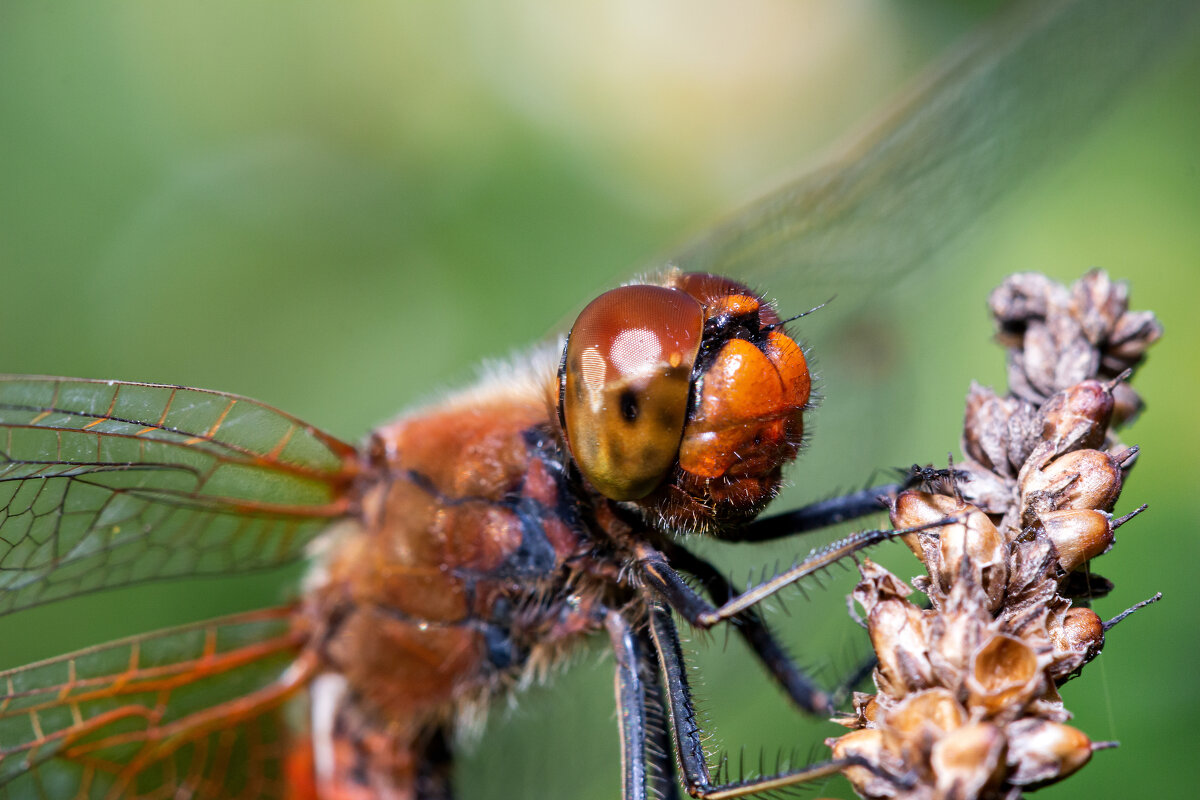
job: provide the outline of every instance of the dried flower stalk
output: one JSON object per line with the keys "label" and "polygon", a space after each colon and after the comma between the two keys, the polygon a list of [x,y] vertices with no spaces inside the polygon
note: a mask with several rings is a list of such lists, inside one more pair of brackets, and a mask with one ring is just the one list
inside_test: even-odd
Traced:
{"label": "dried flower stalk", "polygon": [[966,461],[926,483],[929,491],[907,491],[895,498],[890,518],[897,529],[953,518],[952,524],[904,538],[928,571],[910,582],[928,596],[930,609],[911,602],[911,586],[867,559],[861,565],[862,579],[852,594],[863,610],[877,659],[875,694],[855,694],[853,714],[837,721],[854,730],[828,742],[837,757],[856,757],[860,764],[845,771],[858,793],[867,798],[1016,798],[1028,790],[1064,778],[1085,765],[1098,745],[1070,725],[1058,688],[1102,650],[1106,626],[1080,597],[1107,591],[1107,581],[1085,572],[1091,559],[1109,550],[1119,524],[1110,513],[1137,452],[1116,440],[1111,426],[1132,419],[1142,402],[1124,380],[1163,331],[1152,313],[1128,311],[1127,287],[1094,270],[1068,288],[1034,273],[1014,275],[992,293],[989,303],[1008,353],[1008,396],[974,384],[968,394],[962,445]]}

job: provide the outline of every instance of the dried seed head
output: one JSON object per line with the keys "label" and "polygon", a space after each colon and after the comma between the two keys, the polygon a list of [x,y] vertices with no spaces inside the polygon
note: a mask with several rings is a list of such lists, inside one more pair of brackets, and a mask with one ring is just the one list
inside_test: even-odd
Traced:
{"label": "dried seed head", "polygon": [[1152,315],[1128,312],[1126,287],[1094,271],[1069,289],[1032,273],[1012,277],[990,297],[1001,340],[1009,349],[1010,395],[1003,397],[974,384],[968,395],[962,444],[967,458],[956,466],[954,483],[930,482],[929,491],[903,491],[892,504],[891,519],[895,527],[938,526],[903,538],[928,571],[911,582],[928,595],[931,608],[924,611],[909,601],[910,586],[867,559],[853,597],[865,609],[868,630],[879,661],[875,674],[876,695],[855,695],[855,713],[839,720],[855,731],[829,742],[836,757],[854,755],[872,766],[850,765],[844,772],[862,796],[906,800],[1013,800],[1025,790],[1069,775],[1089,761],[1093,748],[1086,735],[1062,723],[1070,717],[1056,688],[1098,654],[1104,645],[1104,624],[1092,609],[1072,606],[1073,598],[1106,593],[1112,586],[1097,575],[1079,571],[1114,544],[1111,511],[1137,451],[1119,446],[1109,427],[1135,413],[1141,401],[1126,382],[1112,380],[1137,364],[1162,330]]}
{"label": "dried seed head", "polygon": [[1109,380],[1140,363],[1148,346],[1162,336],[1162,327],[1150,312],[1128,312],[1128,288],[1124,283],[1111,281],[1106,274],[1098,270],[1090,272],[1069,289],[1034,273],[1012,275],[988,299],[999,328],[998,338],[1009,350],[1009,392],[1033,403],[1040,403],[1054,393],[1091,378]]}

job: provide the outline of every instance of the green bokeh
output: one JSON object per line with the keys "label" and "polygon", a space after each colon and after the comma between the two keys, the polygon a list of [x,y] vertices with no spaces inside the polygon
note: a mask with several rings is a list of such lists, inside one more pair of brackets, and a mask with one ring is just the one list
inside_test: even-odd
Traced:
{"label": "green bokeh", "polygon": [[[161,381],[234,391],[273,403],[353,442],[397,411],[470,379],[473,364],[537,340],[589,297],[760,186],[772,184],[972,24],[957,7],[912,3],[906,13],[875,6],[898,53],[894,76],[870,72],[876,39],[864,44],[861,70],[836,70],[832,107],[798,114],[782,97],[776,115],[758,120],[752,156],[727,166],[728,150],[688,157],[662,148],[664,137],[619,124],[596,127],[587,106],[500,68],[526,46],[494,11],[473,3],[320,5],[228,3],[196,5],[6,4],[0,11],[0,331],[4,371]],[[864,360],[852,369],[826,364],[812,450],[793,473],[795,502],[865,482],[871,468],[941,459],[957,445],[963,394],[970,379],[1000,383],[1002,356],[990,342],[983,298],[1005,273],[1032,268],[1066,279],[1096,265],[1132,282],[1134,306],[1158,312],[1168,333],[1136,380],[1150,408],[1125,439],[1144,448],[1121,508],[1149,502],[1152,512],[1122,531],[1118,549],[1098,567],[1118,588],[1097,607],[1106,617],[1158,590],[1166,600],[1114,630],[1104,656],[1065,691],[1068,705],[1091,737],[1123,741],[1049,797],[1186,796],[1198,778],[1193,721],[1200,713],[1192,569],[1200,560],[1196,536],[1199,432],[1191,417],[1200,383],[1200,65],[1194,51],[1161,69],[1070,155],[1040,172],[919,275],[885,286],[860,327]],[[527,692],[514,712],[499,709],[460,772],[463,798],[616,797],[618,771],[609,661],[597,645],[550,687]],[[174,582],[38,609],[0,621],[6,666],[126,634],[278,601],[297,580],[294,569],[256,579]],[[718,638],[699,655],[701,692],[722,748],[808,753],[836,728],[797,719],[736,645]],[[785,634],[802,659],[834,674],[864,651],[840,601],[851,580],[834,578],[830,591],[790,600]],[[715,558],[740,570],[794,557],[796,546],[751,552],[711,548]],[[715,9],[708,5],[672,26],[654,27],[663,51]],[[900,548],[879,555],[905,576],[916,569]],[[564,70],[591,57],[566,43],[558,52]],[[684,109],[677,123],[682,139],[694,123]],[[636,99],[637,71],[624,87]]]}

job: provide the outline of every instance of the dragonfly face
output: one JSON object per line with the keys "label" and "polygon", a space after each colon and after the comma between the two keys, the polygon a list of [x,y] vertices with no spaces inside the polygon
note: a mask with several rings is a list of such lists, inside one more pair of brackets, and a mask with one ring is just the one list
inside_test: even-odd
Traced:
{"label": "dragonfly face", "polygon": [[[818,451],[824,447],[837,448],[858,447],[858,444],[847,445],[845,437],[839,437],[833,429],[832,417],[843,414],[862,420],[871,418],[870,414],[864,415],[862,406],[854,407],[858,402],[865,405],[868,401],[851,397],[843,390],[837,402],[829,401],[819,416],[817,434],[815,439],[812,466],[802,463],[799,480],[808,482],[810,486],[819,485],[818,494],[838,486],[856,485],[865,479],[865,475],[872,465],[901,463],[914,457],[906,451],[884,456],[863,456],[864,467],[857,465],[846,468],[846,473],[822,485],[818,483],[819,473],[833,463]],[[242,374],[232,378],[224,377],[206,371],[200,375],[185,374],[187,370],[179,366],[179,372],[169,372],[167,367],[143,367],[137,359],[133,366],[119,367],[103,366],[70,368],[62,371],[90,374],[119,375],[137,377],[161,377],[192,382],[205,385],[239,388],[253,386],[248,375],[258,367],[249,368]],[[390,391],[370,391],[367,383],[375,384],[381,379],[374,377],[368,379],[358,378],[360,389],[340,391],[332,394],[339,395],[353,395],[350,401],[358,404],[352,421],[331,423],[337,430],[347,436],[353,436],[365,427],[367,421],[392,413],[395,402],[390,396]],[[205,310],[195,311],[185,308],[190,304],[177,299],[185,294],[159,298],[156,303],[166,307],[176,306],[178,313],[165,315],[169,323],[171,316],[191,320],[195,325],[189,330],[180,331],[180,339],[208,340],[220,342],[223,349],[237,350],[242,344],[233,336],[219,332],[213,333],[210,323],[215,316],[219,317],[220,302],[210,302],[203,304]],[[313,374],[289,378],[283,388],[269,390],[265,392],[271,399],[293,410],[299,410],[304,417],[322,422],[339,419],[340,412],[328,413],[328,407],[318,409],[319,400],[302,401],[303,408],[293,409],[291,399],[293,390],[302,385],[313,381]],[[311,350],[320,351],[327,345],[317,343],[319,338],[312,330],[311,320],[306,319],[303,324],[294,329],[296,333],[291,340],[277,340],[275,344],[277,353],[260,353],[257,361],[262,364],[294,349],[307,353]],[[814,352],[818,360],[818,366],[825,377],[824,390],[828,398],[835,396],[834,386],[840,381],[842,386],[848,386],[843,377],[836,374],[836,370],[841,369],[833,350],[818,341],[814,345]],[[784,294],[784,314],[803,310],[827,298],[827,294],[823,292],[814,296],[807,293],[798,293],[787,287],[781,292],[777,289],[777,285],[759,276],[756,280],[773,293]],[[432,303],[436,308],[424,322],[426,326],[445,322],[448,312],[467,317],[482,317],[492,323],[496,312],[484,309],[483,303],[447,312],[444,304]],[[129,298],[137,295],[137,292],[127,291],[123,300],[112,301],[112,308],[107,311],[100,309],[98,317],[91,318],[100,320],[102,324],[92,326],[92,330],[105,328],[105,322],[111,323],[119,317],[136,315],[129,312],[138,308],[140,302],[131,302]],[[130,268],[124,260],[130,251],[117,248],[115,259],[124,263],[116,266],[110,264],[95,277],[91,278],[93,285],[107,283],[111,277],[121,278],[121,268]],[[357,345],[360,350],[378,347],[373,364],[391,364],[388,358],[392,351],[409,349],[405,345],[397,344],[394,337],[386,337],[386,345]],[[827,328],[823,328],[819,314],[811,326],[804,329],[804,337],[823,336],[829,331],[845,330],[836,316],[831,319]],[[301,307],[316,306],[328,298],[315,296],[326,292],[309,289],[299,289],[301,296],[296,305]],[[216,280],[197,270],[195,286],[224,283],[232,287],[236,280],[236,275],[217,276]],[[85,330],[80,330],[70,339],[71,347],[64,344],[57,349],[59,353],[75,348],[90,346],[86,343],[94,337]],[[256,285],[252,284],[246,294],[251,297],[271,297],[271,288],[277,275]],[[157,350],[168,337],[166,329],[159,327],[164,332],[156,336],[142,335],[143,348],[152,351]],[[907,402],[906,398],[898,393],[893,393],[883,399],[877,398],[869,402],[873,408],[882,403],[894,405]],[[636,259],[633,253],[615,254],[609,251],[601,258],[609,263],[623,263]],[[376,290],[371,293],[378,295],[389,294],[393,296],[412,290],[407,282],[404,286],[390,286],[388,292]],[[255,304],[248,301],[233,301],[246,304],[235,307],[244,318],[253,316]],[[36,363],[27,361],[21,364],[20,369],[32,371],[43,371],[47,369],[46,362]],[[443,345],[430,341],[433,337],[425,337],[416,349],[425,350]],[[928,318],[940,321],[943,310],[940,306],[936,312],[930,312],[926,306],[921,306]],[[611,773],[610,764],[603,763],[598,770],[602,780]],[[1077,271],[1079,264],[1073,263],[1052,265],[1071,272]],[[573,287],[567,291],[571,303],[582,298]],[[139,286],[152,286],[155,281],[138,279],[129,283]],[[324,359],[326,367],[340,358],[322,354],[317,360]],[[326,381],[326,373],[313,367],[311,373],[321,373],[316,379],[320,384]],[[557,316],[561,303],[556,303],[554,311],[548,312],[546,319]],[[602,282],[595,278],[588,287],[588,292],[600,286]],[[481,348],[477,345],[472,345],[478,350],[493,353],[497,348],[490,346]],[[201,298],[209,288],[193,288]],[[1084,259],[1087,263],[1104,260],[1102,256]],[[1006,270],[1023,265],[1009,263],[1000,268]],[[543,328],[543,321],[532,323],[535,331]],[[343,311],[349,311],[352,304],[350,300],[345,300]],[[519,338],[527,338],[531,331],[527,329],[520,334]],[[563,253],[562,257],[550,259],[559,262],[565,261],[567,254]],[[940,453],[920,454],[934,459]],[[942,344],[947,337],[935,337]],[[214,295],[220,297],[226,293],[222,290]],[[339,323],[330,323],[329,327],[340,327]],[[152,298],[146,304],[155,305],[156,301]],[[361,399],[375,394],[374,400]],[[250,388],[252,394],[265,394]],[[606,696],[601,702],[605,704],[610,702]],[[363,260],[369,260],[372,256],[368,253]],[[643,234],[643,247],[648,234]],[[208,594],[207,590],[201,589],[200,594]],[[77,640],[72,646],[85,643]],[[438,280],[433,275],[425,279]],[[504,746],[506,742],[498,742],[498,746]],[[390,306],[396,305],[395,301],[389,301]],[[389,372],[385,366],[380,372]],[[955,380],[955,386],[963,381]],[[247,342],[254,337],[246,336]],[[172,348],[180,349],[176,343]],[[335,371],[338,365],[333,363]],[[377,337],[382,341],[385,337]]]}

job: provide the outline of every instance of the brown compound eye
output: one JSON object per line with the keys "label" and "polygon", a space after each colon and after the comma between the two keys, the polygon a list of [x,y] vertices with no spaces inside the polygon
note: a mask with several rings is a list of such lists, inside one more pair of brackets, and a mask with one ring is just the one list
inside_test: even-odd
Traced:
{"label": "brown compound eye", "polygon": [[657,286],[638,285],[618,288],[604,293],[585,308],[571,329],[564,361],[561,400],[568,444],[581,471],[599,492],[616,501],[643,498],[662,482],[676,460],[687,413],[691,374],[703,334],[704,312],[699,302],[684,292]]}

